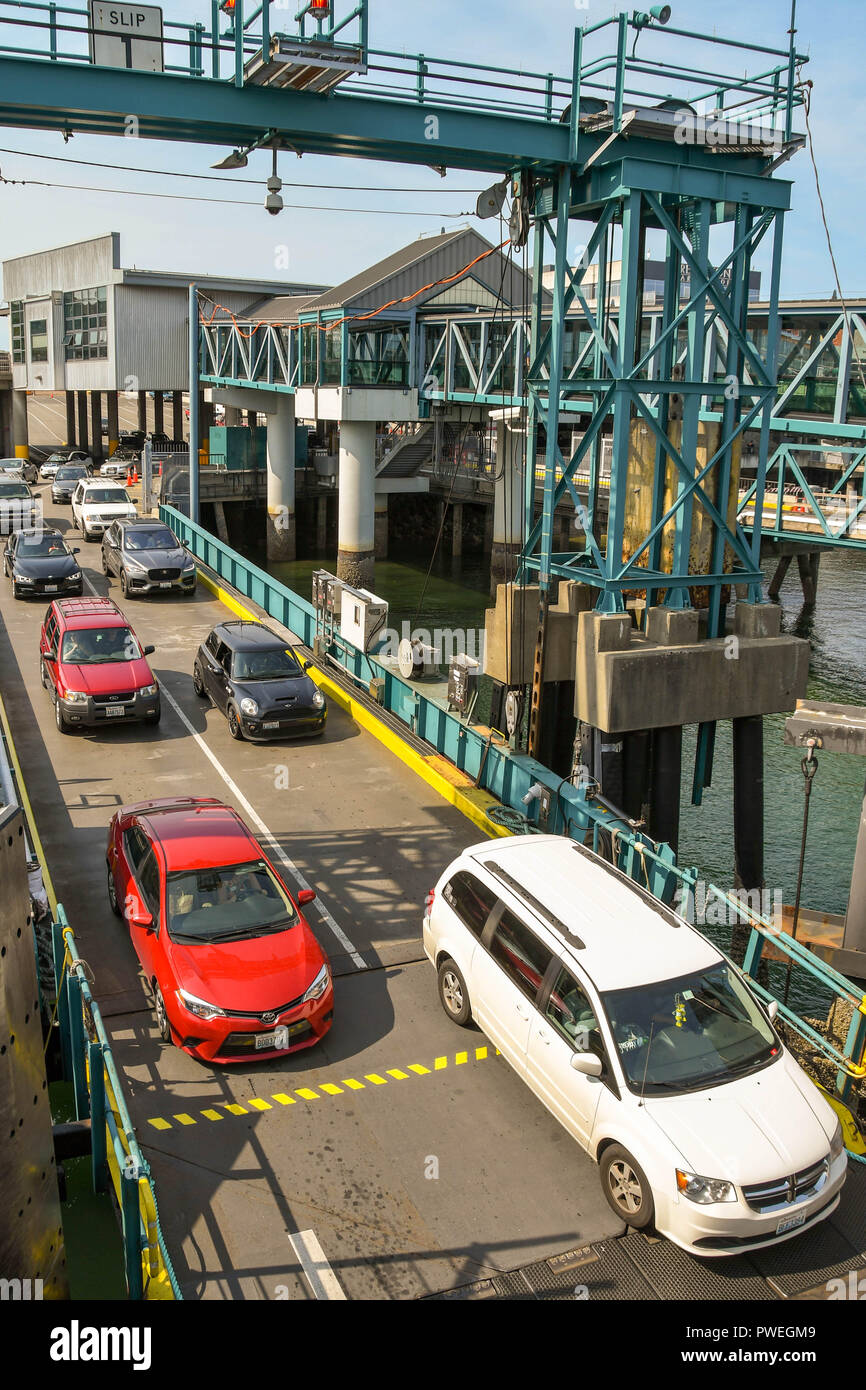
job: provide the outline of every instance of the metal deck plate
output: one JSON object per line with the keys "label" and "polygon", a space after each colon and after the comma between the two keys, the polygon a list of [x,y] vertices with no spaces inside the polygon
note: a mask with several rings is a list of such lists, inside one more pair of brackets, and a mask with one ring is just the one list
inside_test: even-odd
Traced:
{"label": "metal deck plate", "polygon": [[862,1257],[846,1235],[829,1221],[825,1221],[821,1225],[793,1240],[759,1252],[752,1252],[750,1259],[778,1293],[785,1297],[813,1288],[858,1266]]}
{"label": "metal deck plate", "polygon": [[777,1296],[745,1256],[702,1258],[690,1254],[668,1241],[648,1241],[641,1233],[632,1233],[621,1242],[622,1248],[661,1298],[674,1300],[755,1301],[773,1299]]}

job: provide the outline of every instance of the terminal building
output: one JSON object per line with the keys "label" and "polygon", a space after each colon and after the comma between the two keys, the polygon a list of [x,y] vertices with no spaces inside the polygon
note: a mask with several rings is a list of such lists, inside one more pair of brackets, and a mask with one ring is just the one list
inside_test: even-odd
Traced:
{"label": "terminal building", "polygon": [[3,389],[9,375],[0,375],[0,395],[7,395],[0,444],[6,452],[25,457],[28,451],[26,393],[66,393],[66,444],[87,448],[95,459],[103,458],[102,416],[108,417],[108,453],[112,453],[119,439],[118,392],[138,400],[139,429],[146,429],[147,393],[154,393],[155,431],[179,441],[184,438],[183,394],[189,387],[189,283],[194,278],[202,293],[242,318],[255,317],[259,305],[277,294],[312,295],[326,286],[169,273],[122,266],[120,234],[112,233],[78,243],[8,260],[3,262],[3,285],[10,323],[11,399]]}

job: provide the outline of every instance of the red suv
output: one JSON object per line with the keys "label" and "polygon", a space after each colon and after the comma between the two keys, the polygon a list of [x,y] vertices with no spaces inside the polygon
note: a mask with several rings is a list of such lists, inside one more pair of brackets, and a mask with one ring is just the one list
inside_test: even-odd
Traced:
{"label": "red suv", "polygon": [[43,687],[49,690],[55,707],[56,726],[61,733],[70,733],[74,726],[98,726],[108,722],[140,720],[157,725],[161,716],[159,688],[146,658],[156,649],[152,646],[142,648],[122,611],[107,598],[55,599],[47,609],[40,634],[40,676]]}
{"label": "red suv", "polygon": [[113,911],[128,922],[133,944],[152,992],[160,1035],[200,1060],[224,1063],[267,1059],[315,1045],[332,1026],[333,988],[329,961],[300,910],[317,896],[311,889],[292,895],[254,837],[235,811],[215,799],[173,798],[123,806],[111,820],[107,845],[108,896]]}

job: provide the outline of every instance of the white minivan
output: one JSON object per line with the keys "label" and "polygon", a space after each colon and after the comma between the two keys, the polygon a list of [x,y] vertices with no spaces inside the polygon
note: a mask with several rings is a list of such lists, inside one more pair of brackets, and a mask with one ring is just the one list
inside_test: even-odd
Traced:
{"label": "white minivan", "polygon": [[825,1219],[837,1207],[848,1161],[837,1116],[785,1047],[773,1026],[774,1006],[767,1011],[736,967],[696,930],[622,873],[576,842],[561,836],[523,835],[489,841],[466,850],[450,865],[428,897],[423,924],[424,951],[437,969],[441,1004],[454,1023],[475,1021],[550,1111],[599,1165],[603,1192],[613,1211],[631,1227],[656,1229],[687,1250],[705,1256],[737,1254],[785,1240]]}

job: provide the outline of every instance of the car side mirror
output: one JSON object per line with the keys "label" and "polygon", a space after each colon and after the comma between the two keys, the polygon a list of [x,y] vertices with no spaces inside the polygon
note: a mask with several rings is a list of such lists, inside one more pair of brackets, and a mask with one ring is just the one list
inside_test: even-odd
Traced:
{"label": "car side mirror", "polygon": [[597,1055],[587,1052],[578,1052],[573,1055],[570,1066],[577,1072],[592,1077],[601,1077],[603,1070],[603,1065],[601,1060]]}
{"label": "car side mirror", "polygon": [[143,648],[143,656],[148,656],[154,653],[156,649],[154,645],[148,645]]}
{"label": "car side mirror", "polygon": [[297,895],[297,899],[298,905],[302,907],[310,904],[316,899],[317,895],[314,890],[301,890]]}
{"label": "car side mirror", "polygon": [[776,1020],[778,1013],[778,1001],[772,999],[767,1007],[767,1014],[770,1021],[773,1022]]}
{"label": "car side mirror", "polygon": [[132,925],[143,930],[154,931],[154,924],[152,915],[143,908],[131,915],[130,920]]}
{"label": "car side mirror", "polygon": [[80,553],[80,548],[76,547],[74,547],[71,551],[72,556]]}
{"label": "car side mirror", "polygon": [[304,661],[303,666],[304,673],[313,667],[314,663],[312,660],[309,659]]}

